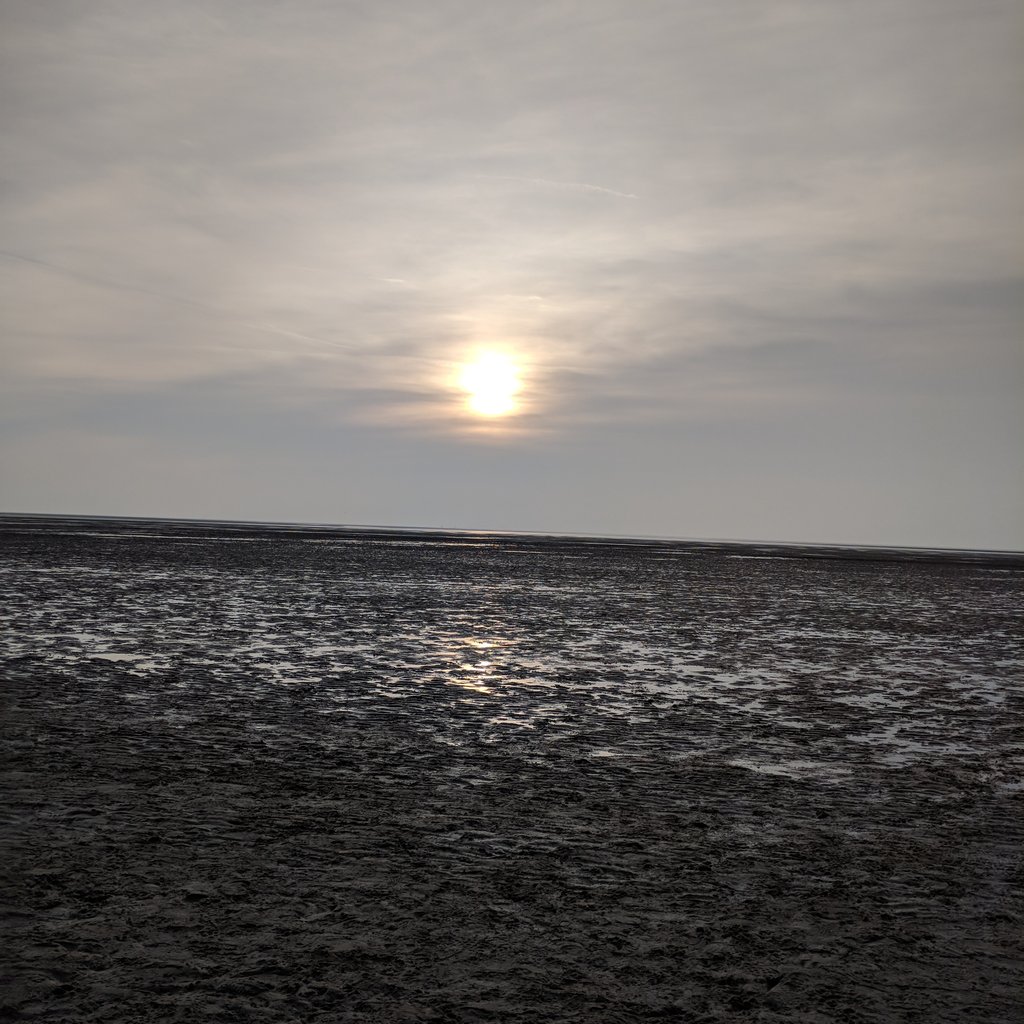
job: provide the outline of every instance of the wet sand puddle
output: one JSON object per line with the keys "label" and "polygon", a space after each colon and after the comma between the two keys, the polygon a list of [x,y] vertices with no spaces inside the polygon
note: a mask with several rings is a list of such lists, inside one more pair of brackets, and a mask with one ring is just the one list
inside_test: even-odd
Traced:
{"label": "wet sand puddle", "polygon": [[16,964],[9,1014],[126,1021],[155,993],[150,1019],[355,1020],[963,1020],[1003,1020],[1018,994],[1024,728],[1021,571],[937,562],[855,562],[561,543],[259,534],[202,536],[153,526],[142,530],[9,529],[0,568],[10,850],[16,899],[7,918]]}

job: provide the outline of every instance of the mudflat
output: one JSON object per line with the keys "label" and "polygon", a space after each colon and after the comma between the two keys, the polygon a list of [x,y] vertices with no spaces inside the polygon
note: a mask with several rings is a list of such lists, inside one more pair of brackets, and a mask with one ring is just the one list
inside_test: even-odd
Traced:
{"label": "mudflat", "polygon": [[1024,564],[1017,556],[407,533],[183,523],[5,517],[0,524],[4,929],[2,1021],[505,1021],[1010,1022],[1024,999]]}

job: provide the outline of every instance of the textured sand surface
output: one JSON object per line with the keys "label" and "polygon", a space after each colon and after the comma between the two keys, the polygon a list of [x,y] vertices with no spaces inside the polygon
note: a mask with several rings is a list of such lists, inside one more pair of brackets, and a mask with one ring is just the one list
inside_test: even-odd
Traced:
{"label": "textured sand surface", "polygon": [[786,558],[753,549],[388,536],[9,520],[0,538],[4,760],[4,987],[0,1020],[449,1021],[1011,1021],[1024,996],[1024,784],[1024,573],[1012,558],[973,562]]}

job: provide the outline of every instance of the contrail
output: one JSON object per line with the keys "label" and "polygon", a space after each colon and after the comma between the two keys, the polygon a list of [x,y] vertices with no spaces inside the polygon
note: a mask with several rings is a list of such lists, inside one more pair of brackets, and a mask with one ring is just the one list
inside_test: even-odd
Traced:
{"label": "contrail", "polygon": [[52,263],[46,260],[0,249],[0,256],[12,260],[41,267],[52,272],[89,284],[120,291],[133,292],[168,302],[184,305],[211,314],[232,319],[241,326],[267,333],[349,351],[352,346],[284,329],[268,324],[263,324],[241,319],[236,312],[197,300],[140,286],[128,284]]}
{"label": "contrail", "polygon": [[510,181],[543,186],[561,188],[579,189],[601,193],[628,199],[639,199],[638,195],[619,191],[590,183],[557,181],[548,179],[513,176],[493,175],[474,175],[474,177],[482,179]]}

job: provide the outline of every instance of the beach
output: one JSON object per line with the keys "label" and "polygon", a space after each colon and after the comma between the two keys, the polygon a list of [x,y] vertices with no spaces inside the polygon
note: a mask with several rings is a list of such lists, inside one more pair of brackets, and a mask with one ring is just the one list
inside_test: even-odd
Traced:
{"label": "beach", "polygon": [[0,527],[4,776],[4,1021],[513,1021],[1006,1022],[1024,999],[1024,560],[1015,555],[822,549],[212,524],[5,517]]}

